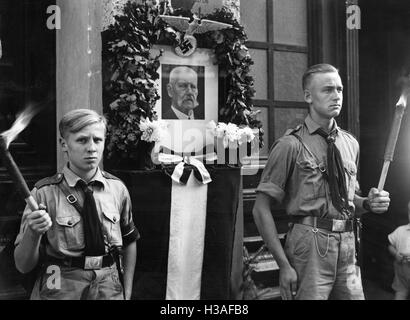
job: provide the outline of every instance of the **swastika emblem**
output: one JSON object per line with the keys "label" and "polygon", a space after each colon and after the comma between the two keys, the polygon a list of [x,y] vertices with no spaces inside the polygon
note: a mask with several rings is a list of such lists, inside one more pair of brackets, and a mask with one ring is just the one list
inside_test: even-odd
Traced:
{"label": "swastika emblem", "polygon": [[189,35],[185,35],[184,40],[180,44],[175,47],[175,51],[177,55],[184,57],[190,56],[196,49],[197,45],[197,41],[196,41],[195,37]]}
{"label": "swastika emblem", "polygon": [[179,47],[181,50],[183,54],[185,54],[194,47],[192,46],[191,42],[187,39],[183,41],[179,46]]}

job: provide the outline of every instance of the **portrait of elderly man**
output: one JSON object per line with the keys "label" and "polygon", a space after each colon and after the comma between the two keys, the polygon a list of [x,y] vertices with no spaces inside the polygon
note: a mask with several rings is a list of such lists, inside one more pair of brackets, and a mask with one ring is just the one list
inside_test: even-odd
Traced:
{"label": "portrait of elderly man", "polygon": [[164,70],[163,74],[169,73],[168,83],[164,77],[163,79],[162,119],[196,120],[204,120],[204,115],[203,104],[201,104],[199,99],[201,86],[198,72],[194,70],[194,68],[187,66],[164,66]]}

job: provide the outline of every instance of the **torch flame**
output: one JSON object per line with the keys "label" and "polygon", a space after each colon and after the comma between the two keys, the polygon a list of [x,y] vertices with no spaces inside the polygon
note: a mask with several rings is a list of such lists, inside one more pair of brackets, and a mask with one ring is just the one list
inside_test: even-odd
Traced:
{"label": "torch flame", "polygon": [[32,118],[36,115],[39,110],[31,105],[30,105],[20,113],[18,114],[17,118],[9,130],[7,130],[0,134],[3,138],[5,142],[7,150],[12,141],[16,139],[19,134],[28,126]]}
{"label": "torch flame", "polygon": [[408,97],[410,94],[410,70],[406,70],[403,74],[398,80],[398,84],[401,88],[401,95],[397,103],[396,104],[397,108],[399,106],[406,108]]}
{"label": "torch flame", "polygon": [[401,106],[405,108],[406,108],[407,102],[407,93],[402,93],[397,103],[396,102],[396,106]]}

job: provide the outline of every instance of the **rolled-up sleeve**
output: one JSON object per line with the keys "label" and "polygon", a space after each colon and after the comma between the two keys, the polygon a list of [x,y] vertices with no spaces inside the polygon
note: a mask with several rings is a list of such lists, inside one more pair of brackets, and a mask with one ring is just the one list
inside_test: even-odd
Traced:
{"label": "rolled-up sleeve", "polygon": [[296,138],[291,136],[284,136],[275,142],[272,148],[266,165],[263,171],[260,182],[255,192],[265,193],[280,203],[284,199],[285,195],[286,184],[289,177],[292,173],[297,156],[297,145],[295,142]]}
{"label": "rolled-up sleeve", "polygon": [[397,229],[388,235],[388,239],[390,243],[392,246],[397,247],[397,241],[398,233],[398,229]]}
{"label": "rolled-up sleeve", "polygon": [[123,246],[125,247],[129,244],[139,239],[140,235],[138,230],[133,221],[132,212],[132,205],[130,197],[128,190],[124,187],[124,195],[122,208],[121,213],[121,230]]}
{"label": "rolled-up sleeve", "polygon": [[[14,245],[17,246],[21,241],[26,230],[27,226],[27,222],[26,218],[28,214],[32,212],[32,211],[28,205],[26,205],[26,206],[23,213],[21,221],[20,226],[19,232],[15,240]],[[35,187],[31,192],[31,194],[36,201],[38,202],[37,194],[37,190]]]}

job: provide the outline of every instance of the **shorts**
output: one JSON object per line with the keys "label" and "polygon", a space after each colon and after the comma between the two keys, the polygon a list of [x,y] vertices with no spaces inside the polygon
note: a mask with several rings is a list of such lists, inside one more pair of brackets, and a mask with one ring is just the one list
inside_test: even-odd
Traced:
{"label": "shorts", "polygon": [[302,300],[324,300],[328,299],[343,300],[364,300],[364,296],[360,274],[360,268],[356,265],[355,250],[355,240],[353,232],[333,232],[300,224],[293,224],[293,226],[289,229],[285,246],[285,252],[291,265],[296,271],[298,278],[298,286],[295,299]]}
{"label": "shorts", "polygon": [[410,263],[399,263],[395,261],[394,263],[394,267],[395,273],[393,282],[392,287],[394,291],[399,292],[408,292],[410,287]]}
{"label": "shorts", "polygon": [[33,300],[124,300],[123,288],[118,276],[116,265],[114,264],[111,266],[96,270],[86,270],[78,268],[55,265],[49,265],[43,269],[34,286],[30,299]]}

